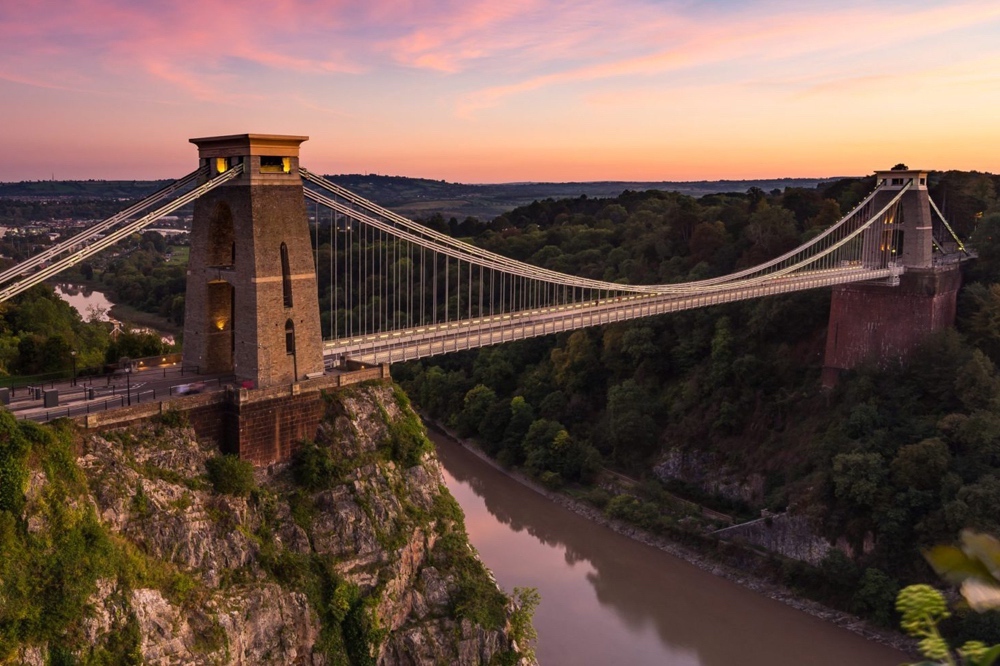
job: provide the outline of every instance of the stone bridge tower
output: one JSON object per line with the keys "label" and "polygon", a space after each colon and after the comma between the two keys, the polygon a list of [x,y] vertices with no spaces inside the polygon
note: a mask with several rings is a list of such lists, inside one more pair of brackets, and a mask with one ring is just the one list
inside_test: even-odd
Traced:
{"label": "stone bridge tower", "polygon": [[[904,358],[931,334],[954,325],[958,289],[961,282],[960,264],[934,254],[934,238],[926,171],[914,170],[876,171],[878,187],[873,203],[876,211],[888,204],[904,188],[909,187],[900,200],[901,213],[896,222],[896,263],[904,269],[897,286],[883,282],[847,284],[834,287],[828,328],[822,381],[824,386],[833,387],[842,371],[857,367],[865,362],[883,363]],[[887,229],[868,232],[869,238],[888,238]]]}
{"label": "stone bridge tower", "polygon": [[199,367],[202,373],[233,373],[239,381],[251,381],[254,387],[294,383],[324,372],[316,276],[299,166],[299,146],[309,137],[255,134],[190,139],[198,147],[200,162],[209,168],[209,178],[241,163],[243,174],[198,199],[195,203],[187,281],[183,351],[183,364]]}

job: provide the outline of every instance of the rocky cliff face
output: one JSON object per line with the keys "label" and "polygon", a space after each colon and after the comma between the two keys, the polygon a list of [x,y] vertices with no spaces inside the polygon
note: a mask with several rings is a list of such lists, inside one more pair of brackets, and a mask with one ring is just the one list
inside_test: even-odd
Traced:
{"label": "rocky cliff face", "polygon": [[0,501],[0,599],[0,659],[18,663],[281,664],[512,664],[521,660],[509,624],[513,608],[467,544],[460,510],[442,485],[440,467],[406,398],[386,384],[356,387],[328,397],[327,415],[313,444],[307,444],[295,463],[245,476],[248,470],[232,460],[222,459],[177,418],[84,438],[67,426],[53,432],[0,417],[7,444],[0,444],[0,463],[13,461],[9,475],[0,464],[0,484],[21,483],[24,498]]}

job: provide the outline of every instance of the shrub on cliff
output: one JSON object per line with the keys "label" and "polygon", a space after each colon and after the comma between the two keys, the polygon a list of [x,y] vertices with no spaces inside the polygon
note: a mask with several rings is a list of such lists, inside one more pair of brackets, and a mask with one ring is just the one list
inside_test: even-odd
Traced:
{"label": "shrub on cliff", "polygon": [[303,442],[292,458],[291,471],[297,484],[310,491],[322,490],[340,482],[347,470],[342,460],[336,459],[331,454],[330,448],[307,440]]}
{"label": "shrub on cliff", "polygon": [[223,455],[210,458],[205,463],[208,476],[214,490],[218,493],[239,496],[247,496],[256,487],[254,477],[252,463],[244,461],[233,455]]}

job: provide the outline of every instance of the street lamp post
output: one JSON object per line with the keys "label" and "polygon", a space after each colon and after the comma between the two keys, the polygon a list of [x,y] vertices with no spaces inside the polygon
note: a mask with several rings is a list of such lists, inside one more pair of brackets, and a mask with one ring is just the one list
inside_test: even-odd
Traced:
{"label": "street lamp post", "polygon": [[129,407],[131,404],[130,383],[131,365],[131,361],[129,357],[121,357],[118,364],[123,367],[126,375],[127,391],[127,403]]}
{"label": "street lamp post", "polygon": [[72,364],[72,386],[76,386],[77,382],[76,358],[78,353],[75,349],[70,352]]}

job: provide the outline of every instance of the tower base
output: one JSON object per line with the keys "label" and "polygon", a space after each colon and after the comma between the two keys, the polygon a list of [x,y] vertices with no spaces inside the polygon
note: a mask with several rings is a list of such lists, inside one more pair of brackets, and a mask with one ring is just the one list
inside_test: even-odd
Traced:
{"label": "tower base", "polygon": [[954,265],[925,268],[908,268],[901,277],[899,286],[860,283],[834,287],[829,320],[822,381],[823,386],[829,388],[835,386],[842,371],[852,369],[868,361],[883,363],[908,357],[929,335],[954,325],[957,295],[961,282],[960,265]]}

